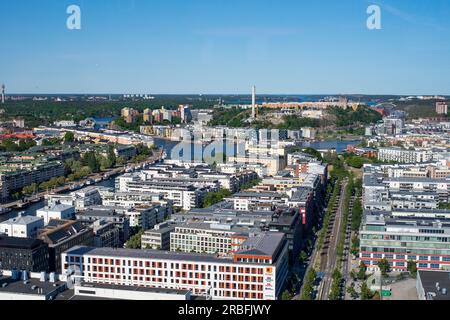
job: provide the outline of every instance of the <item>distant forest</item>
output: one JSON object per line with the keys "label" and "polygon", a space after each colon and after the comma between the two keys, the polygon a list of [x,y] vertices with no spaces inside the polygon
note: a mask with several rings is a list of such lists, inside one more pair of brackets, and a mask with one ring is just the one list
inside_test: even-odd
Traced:
{"label": "distant forest", "polygon": [[[409,101],[397,101],[393,103],[398,107],[395,109],[405,111],[407,114],[408,119],[409,119],[436,117],[440,116],[436,112],[436,104],[437,100],[422,100],[417,99]],[[446,100],[447,104],[450,105],[450,100]]]}
{"label": "distant forest", "polygon": [[18,117],[24,118],[27,125],[31,127],[50,124],[58,120],[69,120],[80,121],[89,117],[101,118],[104,117],[110,117],[114,118],[120,116],[121,109],[125,107],[130,107],[142,111],[147,108],[154,109],[158,109],[163,106],[168,109],[177,107],[181,104],[190,104],[194,108],[210,108],[214,106],[214,101],[203,99],[191,100],[184,97],[169,97],[152,100],[142,101],[100,101],[96,102],[90,101],[65,101],[61,102],[51,101],[35,101],[31,100],[15,101],[7,101],[4,105],[0,106],[5,112],[0,116],[0,120],[6,120]]}

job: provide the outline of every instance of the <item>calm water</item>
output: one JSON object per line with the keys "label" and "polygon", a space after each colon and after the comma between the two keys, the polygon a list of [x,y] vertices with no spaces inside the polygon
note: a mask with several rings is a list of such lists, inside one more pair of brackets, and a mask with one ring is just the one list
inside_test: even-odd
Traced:
{"label": "calm water", "polygon": [[[316,149],[335,149],[337,153],[342,153],[346,150],[348,145],[357,145],[362,142],[357,140],[350,141],[332,140],[333,141],[328,141],[306,142],[302,143],[302,147],[310,147]],[[187,150],[191,150],[191,154],[201,155],[205,147],[206,146],[197,145],[193,147],[193,144],[186,142],[180,142],[165,140],[166,139],[155,138],[154,140],[156,145],[159,147],[163,147],[167,154],[169,159],[173,148],[178,145],[183,146]]]}
{"label": "calm water", "polygon": [[335,140],[333,141],[328,141],[308,142],[302,143],[303,148],[304,147],[310,147],[316,149],[335,149],[338,153],[342,153],[346,150],[348,145],[357,145],[361,143],[361,141],[353,140],[355,141],[345,141]]}
{"label": "calm water", "polygon": [[[307,143],[303,143],[302,146],[307,147],[311,147],[315,149],[335,149],[339,153],[345,151],[348,145],[356,145],[360,143],[360,141],[340,141],[337,140],[333,141],[323,141]],[[7,220],[11,218],[17,217],[18,213],[23,211],[25,215],[35,215],[37,210],[42,209],[45,205],[45,201],[40,201],[42,202],[35,203],[24,209],[20,210],[14,210],[7,214],[0,216],[0,222]],[[163,147],[167,154],[169,159],[173,149],[180,144],[180,142],[165,140],[166,139],[155,138],[155,144],[159,147]],[[185,150],[191,150],[191,155],[192,157],[195,153],[197,156],[201,156],[205,147],[201,145],[195,145],[185,142],[181,142],[181,146],[185,147]],[[94,185],[109,187],[114,188],[115,182],[115,176],[107,180]]]}

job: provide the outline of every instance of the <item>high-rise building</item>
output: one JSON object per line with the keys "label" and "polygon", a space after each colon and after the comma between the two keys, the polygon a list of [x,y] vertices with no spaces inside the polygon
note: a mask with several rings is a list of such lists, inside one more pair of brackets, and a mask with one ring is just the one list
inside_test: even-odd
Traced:
{"label": "high-rise building", "polygon": [[256,119],[256,90],[256,86],[253,86],[252,89],[252,119]]}
{"label": "high-rise building", "polygon": [[143,121],[148,123],[152,123],[153,122],[152,111],[152,110],[148,108],[143,111]]}
{"label": "high-rise building", "polygon": [[180,105],[179,107],[179,111],[182,123],[188,123],[192,121],[192,114],[190,109],[188,105]]}
{"label": "high-rise building", "polygon": [[442,101],[438,102],[436,102],[436,113],[440,115],[442,114],[445,115],[448,113],[448,106],[446,102]]}
{"label": "high-rise building", "polygon": [[134,123],[137,119],[139,115],[139,112],[136,110],[135,109],[126,107],[121,110],[121,114],[123,119],[128,123]]}
{"label": "high-rise building", "polygon": [[5,102],[5,88],[6,88],[4,83],[3,85],[2,83],[2,104],[6,103]]}

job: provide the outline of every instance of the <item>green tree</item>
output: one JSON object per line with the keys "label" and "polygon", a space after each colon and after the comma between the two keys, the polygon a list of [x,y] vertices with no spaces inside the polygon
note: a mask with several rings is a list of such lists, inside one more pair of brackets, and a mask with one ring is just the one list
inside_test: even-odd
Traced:
{"label": "green tree", "polygon": [[354,155],[351,155],[351,156],[347,158],[346,163],[350,166],[354,168],[355,168],[359,169],[363,167],[364,161],[362,157]]}
{"label": "green tree", "polygon": [[316,272],[314,268],[310,268],[312,269],[309,269],[305,277],[301,295],[300,298],[302,300],[310,300],[312,299],[312,295],[314,288],[314,283],[317,277]]}
{"label": "green tree", "polygon": [[106,170],[112,167],[113,166],[112,162],[109,157],[99,156],[96,158],[100,165],[100,169],[102,170]]}
{"label": "green tree", "polygon": [[389,262],[385,259],[381,259],[377,264],[377,265],[380,269],[381,272],[383,276],[386,276],[390,270],[390,266]]}
{"label": "green tree", "polygon": [[366,278],[366,274],[367,268],[365,264],[361,261],[360,263],[358,272],[357,277],[360,280],[365,280]]}
{"label": "green tree", "polygon": [[302,250],[299,255],[299,260],[301,264],[305,263],[308,258],[308,254],[304,251]]}
{"label": "green tree", "polygon": [[353,282],[347,289],[347,291],[353,299],[358,299],[359,297],[359,295],[355,289],[355,285]]}
{"label": "green tree", "polygon": [[323,160],[322,156],[320,152],[313,148],[308,147],[308,148],[303,149],[303,152],[312,156],[316,158],[321,161]]}
{"label": "green tree", "polygon": [[118,166],[122,166],[126,164],[127,162],[127,161],[123,156],[119,156],[118,158],[117,156],[116,163]]}
{"label": "green tree", "polygon": [[25,194],[30,195],[35,193],[38,189],[38,185],[35,183],[32,184],[23,188],[22,193]]}
{"label": "green tree", "polygon": [[100,172],[100,163],[99,163],[95,154],[95,152],[91,151],[90,151],[86,153],[85,154],[83,158],[83,164],[87,166],[91,169],[92,172],[96,173]]}
{"label": "green tree", "polygon": [[292,296],[293,297],[291,293],[287,290],[286,290],[282,293],[281,300],[292,300]]}
{"label": "green tree", "polygon": [[407,263],[407,269],[409,273],[410,273],[413,278],[416,278],[417,274],[417,263],[415,261],[409,260]]}
{"label": "green tree", "polygon": [[70,143],[74,142],[75,139],[74,134],[73,132],[66,132],[64,136],[64,142],[66,143]]}
{"label": "green tree", "polygon": [[46,139],[42,140],[42,146],[52,146],[57,145],[61,143],[60,139],[56,138],[48,138],[50,139]]}
{"label": "green tree", "polygon": [[354,235],[352,238],[351,246],[351,250],[350,250],[352,254],[356,256],[359,252],[360,240],[359,240],[358,236]]}
{"label": "green tree", "polygon": [[134,235],[125,243],[125,247],[129,249],[140,249],[141,247],[141,238],[144,233],[144,230],[142,229],[140,230],[139,230],[137,234]]}
{"label": "green tree", "polygon": [[369,288],[366,282],[364,282],[361,287],[361,294],[360,296],[361,300],[370,300],[372,299],[374,294]]}
{"label": "green tree", "polygon": [[231,196],[232,194],[229,190],[225,189],[222,189],[217,192],[211,192],[206,195],[204,199],[203,206],[205,208],[207,208],[221,201],[225,198]]}
{"label": "green tree", "polygon": [[111,163],[111,167],[114,167],[116,164],[116,160],[117,160],[113,145],[109,145],[108,148],[108,152],[107,156]]}

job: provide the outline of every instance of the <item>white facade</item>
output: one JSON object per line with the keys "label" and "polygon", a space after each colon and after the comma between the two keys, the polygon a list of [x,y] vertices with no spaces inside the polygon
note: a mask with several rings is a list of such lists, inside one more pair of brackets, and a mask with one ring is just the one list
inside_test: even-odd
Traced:
{"label": "white facade", "polygon": [[62,254],[63,267],[62,271],[63,275],[70,269],[77,269],[81,271],[85,281],[90,282],[131,286],[139,286],[170,289],[189,290],[196,295],[209,296],[213,299],[258,300],[276,300],[282,291],[287,274],[288,249],[286,244],[282,248],[275,262],[271,260],[266,263],[255,263],[235,262],[231,259],[193,253],[181,253],[161,251],[96,248],[86,250],[82,247],[70,249]]}
{"label": "white facade", "polygon": [[75,207],[60,204],[51,207],[47,207],[36,211],[36,216],[44,219],[44,224],[46,225],[48,224],[50,220],[54,219],[63,220],[69,220],[74,218],[75,214]]}
{"label": "white facade", "polygon": [[234,233],[233,231],[221,230],[214,230],[210,227],[206,229],[206,224],[202,224],[190,226],[189,225],[176,227],[170,236],[170,251],[194,252],[225,255],[230,253],[232,250],[232,244],[231,237]]}
{"label": "white facade", "polygon": [[4,234],[10,237],[27,238],[37,238],[37,233],[39,229],[44,227],[44,219],[40,217],[28,216],[18,216],[20,217],[10,219],[1,223],[0,224],[0,234]]}
{"label": "white facade", "polygon": [[432,151],[428,150],[409,150],[397,148],[380,148],[378,154],[378,159],[381,161],[387,161],[385,162],[393,161],[403,163],[419,163],[428,162],[433,159],[433,155]]}
{"label": "white facade", "polygon": [[190,292],[186,291],[184,293],[176,293],[176,289],[173,292],[161,290],[158,292],[157,288],[153,291],[147,290],[136,290],[136,288],[130,287],[99,287],[99,284],[90,286],[86,284],[82,286],[75,285],[74,290],[75,296],[81,296],[105,299],[124,300],[143,300],[147,301],[152,300],[174,301],[179,300],[190,300]]}

